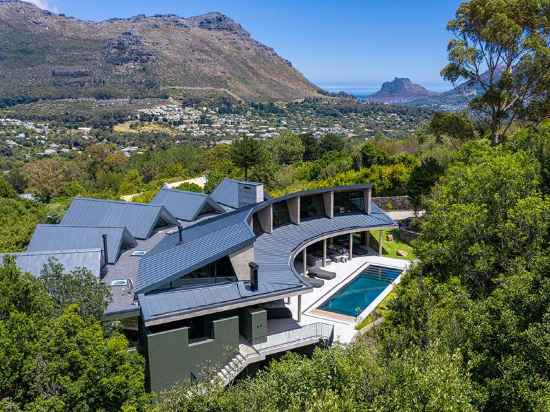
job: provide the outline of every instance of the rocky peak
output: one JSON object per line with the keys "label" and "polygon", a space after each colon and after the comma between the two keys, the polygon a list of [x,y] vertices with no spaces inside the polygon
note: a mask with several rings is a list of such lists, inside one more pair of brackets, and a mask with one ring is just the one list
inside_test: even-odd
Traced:
{"label": "rocky peak", "polygon": [[212,12],[191,18],[197,25],[200,28],[208,30],[216,30],[232,32],[237,33],[244,33],[248,35],[248,33],[243,29],[241,25],[236,22],[229,17],[219,12]]}
{"label": "rocky peak", "polygon": [[397,94],[405,92],[412,93],[424,92],[428,92],[425,88],[419,85],[414,83],[408,78],[400,78],[396,77],[393,81],[383,83],[381,88],[381,92],[392,94]]}
{"label": "rocky peak", "polygon": [[430,91],[418,84],[414,83],[408,78],[400,78],[396,77],[393,81],[385,82],[377,93],[369,96],[367,100],[375,102],[392,103],[399,103],[411,101],[417,98],[431,96],[435,95],[436,93]]}

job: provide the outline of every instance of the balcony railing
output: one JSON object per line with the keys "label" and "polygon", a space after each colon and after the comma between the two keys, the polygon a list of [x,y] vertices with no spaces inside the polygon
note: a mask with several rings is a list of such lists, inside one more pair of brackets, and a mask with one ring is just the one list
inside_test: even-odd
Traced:
{"label": "balcony railing", "polygon": [[325,342],[330,345],[333,339],[333,326],[325,323],[319,322],[302,326],[302,327],[273,334],[268,335],[266,342],[255,344],[253,345],[254,349],[260,353],[271,352],[277,351],[277,349],[285,350],[287,348],[293,346],[298,347],[300,343],[308,344],[318,342]]}

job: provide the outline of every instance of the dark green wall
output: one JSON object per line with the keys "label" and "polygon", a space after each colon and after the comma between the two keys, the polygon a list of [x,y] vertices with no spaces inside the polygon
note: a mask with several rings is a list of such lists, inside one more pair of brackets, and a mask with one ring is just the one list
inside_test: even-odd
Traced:
{"label": "dark green wall", "polygon": [[241,335],[248,339],[251,343],[256,344],[265,342],[267,338],[267,312],[265,309],[253,308],[247,308],[241,312],[239,316],[240,322],[240,331]]}
{"label": "dark green wall", "polygon": [[205,368],[214,367],[218,368],[222,366],[238,351],[239,339],[239,320],[237,316],[212,321],[212,336],[208,339],[189,343],[189,328],[187,327],[156,333],[150,333],[146,335],[148,378],[148,386],[150,391],[158,391],[169,387],[177,383],[189,380],[193,375],[198,377]]}

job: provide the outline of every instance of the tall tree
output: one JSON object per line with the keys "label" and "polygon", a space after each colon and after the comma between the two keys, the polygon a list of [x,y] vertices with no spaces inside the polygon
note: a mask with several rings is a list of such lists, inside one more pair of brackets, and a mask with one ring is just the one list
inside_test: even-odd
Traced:
{"label": "tall tree", "polygon": [[72,304],[78,304],[80,315],[85,318],[100,320],[106,308],[111,296],[110,289],[86,268],[79,268],[69,272],[65,271],[64,266],[54,259],[51,259],[42,270],[40,279],[51,296],[55,306],[55,312],[60,315],[65,308]]}
{"label": "tall tree", "polygon": [[361,147],[359,155],[361,160],[361,166],[367,168],[372,166],[376,164],[382,165],[387,163],[387,157],[389,157],[372,142],[367,142]]}
{"label": "tall tree", "polygon": [[262,148],[260,142],[246,135],[245,135],[233,141],[231,153],[231,157],[234,164],[235,164],[243,170],[245,179],[248,179],[248,170],[262,162]]}
{"label": "tall tree", "polygon": [[[125,338],[118,333],[106,339],[100,323],[90,317],[81,317],[77,303],[56,311],[56,304],[40,280],[20,271],[11,257],[4,264],[0,264],[0,363],[0,409],[34,411],[62,411],[123,410],[142,411],[149,397],[144,390],[144,367],[142,357],[136,352],[130,352]],[[70,299],[62,303],[69,304]]]}
{"label": "tall tree", "polygon": [[321,154],[323,155],[329,152],[335,152],[343,150],[345,145],[345,140],[341,135],[331,134],[326,134],[321,137],[319,143]]}
{"label": "tall tree", "polygon": [[53,197],[64,194],[64,187],[71,182],[78,178],[79,170],[73,167],[67,162],[57,159],[40,159],[26,164],[23,168],[25,174],[28,182],[28,189],[42,200],[48,201]]}
{"label": "tall tree", "polygon": [[0,198],[15,198],[16,194],[15,190],[11,185],[4,177],[0,175]]}
{"label": "tall tree", "polygon": [[299,136],[301,140],[304,147],[304,151],[303,160],[306,161],[311,161],[319,159],[320,155],[320,150],[319,141],[310,133],[306,133]]}
{"label": "tall tree", "polygon": [[274,154],[280,164],[287,165],[298,162],[303,159],[305,149],[301,139],[295,134],[287,132],[282,134],[271,141]]}
{"label": "tall tree", "polygon": [[429,130],[435,135],[437,143],[442,143],[443,139],[443,136],[447,136],[453,139],[463,142],[472,139],[475,135],[475,129],[473,124],[466,114],[462,114],[445,112],[437,112],[432,118],[429,124]]}
{"label": "tall tree", "polygon": [[444,174],[444,168],[437,160],[432,157],[430,157],[423,160],[420,165],[416,166],[412,171],[407,184],[407,191],[416,212],[422,207],[424,197],[429,194],[432,188],[440,177]]}
{"label": "tall tree", "polygon": [[473,86],[481,88],[482,94],[471,101],[471,108],[480,113],[488,119],[493,144],[501,143],[514,120],[525,113],[525,108],[546,98],[541,93],[545,90],[549,80],[550,55],[549,51],[550,35],[550,3],[546,0],[472,0],[462,2],[457,11],[455,18],[449,22],[448,29],[456,36],[448,45],[449,64],[442,70],[443,77],[454,82],[460,79],[470,81]]}

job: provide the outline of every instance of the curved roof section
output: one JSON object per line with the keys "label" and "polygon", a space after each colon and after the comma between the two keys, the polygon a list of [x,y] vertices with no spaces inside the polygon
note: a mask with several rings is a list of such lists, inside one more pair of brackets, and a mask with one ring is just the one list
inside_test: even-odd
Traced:
{"label": "curved roof section", "polygon": [[112,264],[116,263],[123,247],[132,247],[137,244],[135,239],[125,227],[99,227],[39,224],[36,228],[26,252],[53,251],[65,251],[81,249],[103,249],[103,242],[102,235],[107,234],[107,241],[108,263]]}
{"label": "curved roof section", "polygon": [[152,205],[140,203],[84,198],[75,198],[60,224],[65,225],[90,226],[104,227],[117,226],[125,226],[134,238],[143,239],[147,239],[161,220],[171,225],[177,225],[177,220],[162,206]]}
{"label": "curved roof section", "polygon": [[294,254],[301,250],[303,246],[325,236],[357,230],[396,225],[381,209],[373,205],[372,214],[357,213],[341,215],[337,215],[332,218],[325,217],[304,221],[298,225],[290,224],[274,229],[272,234],[263,233],[255,243],[255,258],[259,268],[259,290],[271,291],[277,288],[286,287],[294,283],[297,276],[292,266]]}
{"label": "curved roof section", "polygon": [[298,197],[304,197],[319,194],[331,192],[344,192],[357,191],[364,190],[372,188],[372,184],[357,184],[353,185],[323,188],[290,193],[286,195],[276,198],[270,200],[271,203],[277,203]]}
{"label": "curved roof section", "polygon": [[166,188],[161,189],[150,203],[151,205],[164,206],[172,215],[178,219],[188,221],[195,221],[199,216],[210,208],[216,212],[224,214],[225,210],[206,194],[172,189]]}
{"label": "curved roof section", "polygon": [[100,277],[102,265],[102,253],[101,249],[82,249],[80,250],[48,251],[28,252],[0,255],[0,264],[3,260],[3,256],[13,255],[17,265],[22,271],[30,273],[37,277],[41,276],[44,265],[48,264],[49,260],[53,258],[63,265],[65,271],[72,271],[79,268],[88,268],[96,277]]}
{"label": "curved roof section", "polygon": [[[255,260],[259,267],[258,289],[254,292],[243,282],[238,282],[192,289],[182,289],[147,295],[142,292],[138,297],[143,316],[146,322],[176,314],[195,311],[203,308],[221,306],[236,302],[246,301],[272,295],[289,293],[310,288],[306,278],[296,273],[293,267],[293,258],[304,246],[324,236],[357,230],[388,226],[396,224],[381,209],[374,205],[371,214],[358,213],[342,215],[338,215],[333,218],[324,217],[303,222],[299,225],[291,224],[274,229],[272,233],[264,233],[257,237],[254,243]],[[157,260],[162,261],[162,252]],[[219,251],[219,256],[224,256],[223,252]],[[235,218],[241,214],[233,214]],[[183,252],[185,244],[181,244]],[[255,209],[251,208],[248,213]],[[247,218],[246,214],[241,216]]]}
{"label": "curved roof section", "polygon": [[245,208],[237,211],[208,219],[182,230],[183,243],[179,243],[179,235],[177,231],[165,237],[157,246],[147,253],[140,261],[137,277],[136,292],[141,293],[149,292],[164,287],[172,281],[238,250],[253,242],[255,236],[247,221],[251,208]]}
{"label": "curved roof section", "polygon": [[[247,204],[255,204],[259,202],[248,199],[243,199],[243,194],[241,188],[243,186],[263,186],[261,183],[240,181],[228,178],[225,178],[215,189],[209,196],[218,203],[231,208],[236,209],[243,206],[243,200]],[[263,197],[260,201],[264,201]]]}

